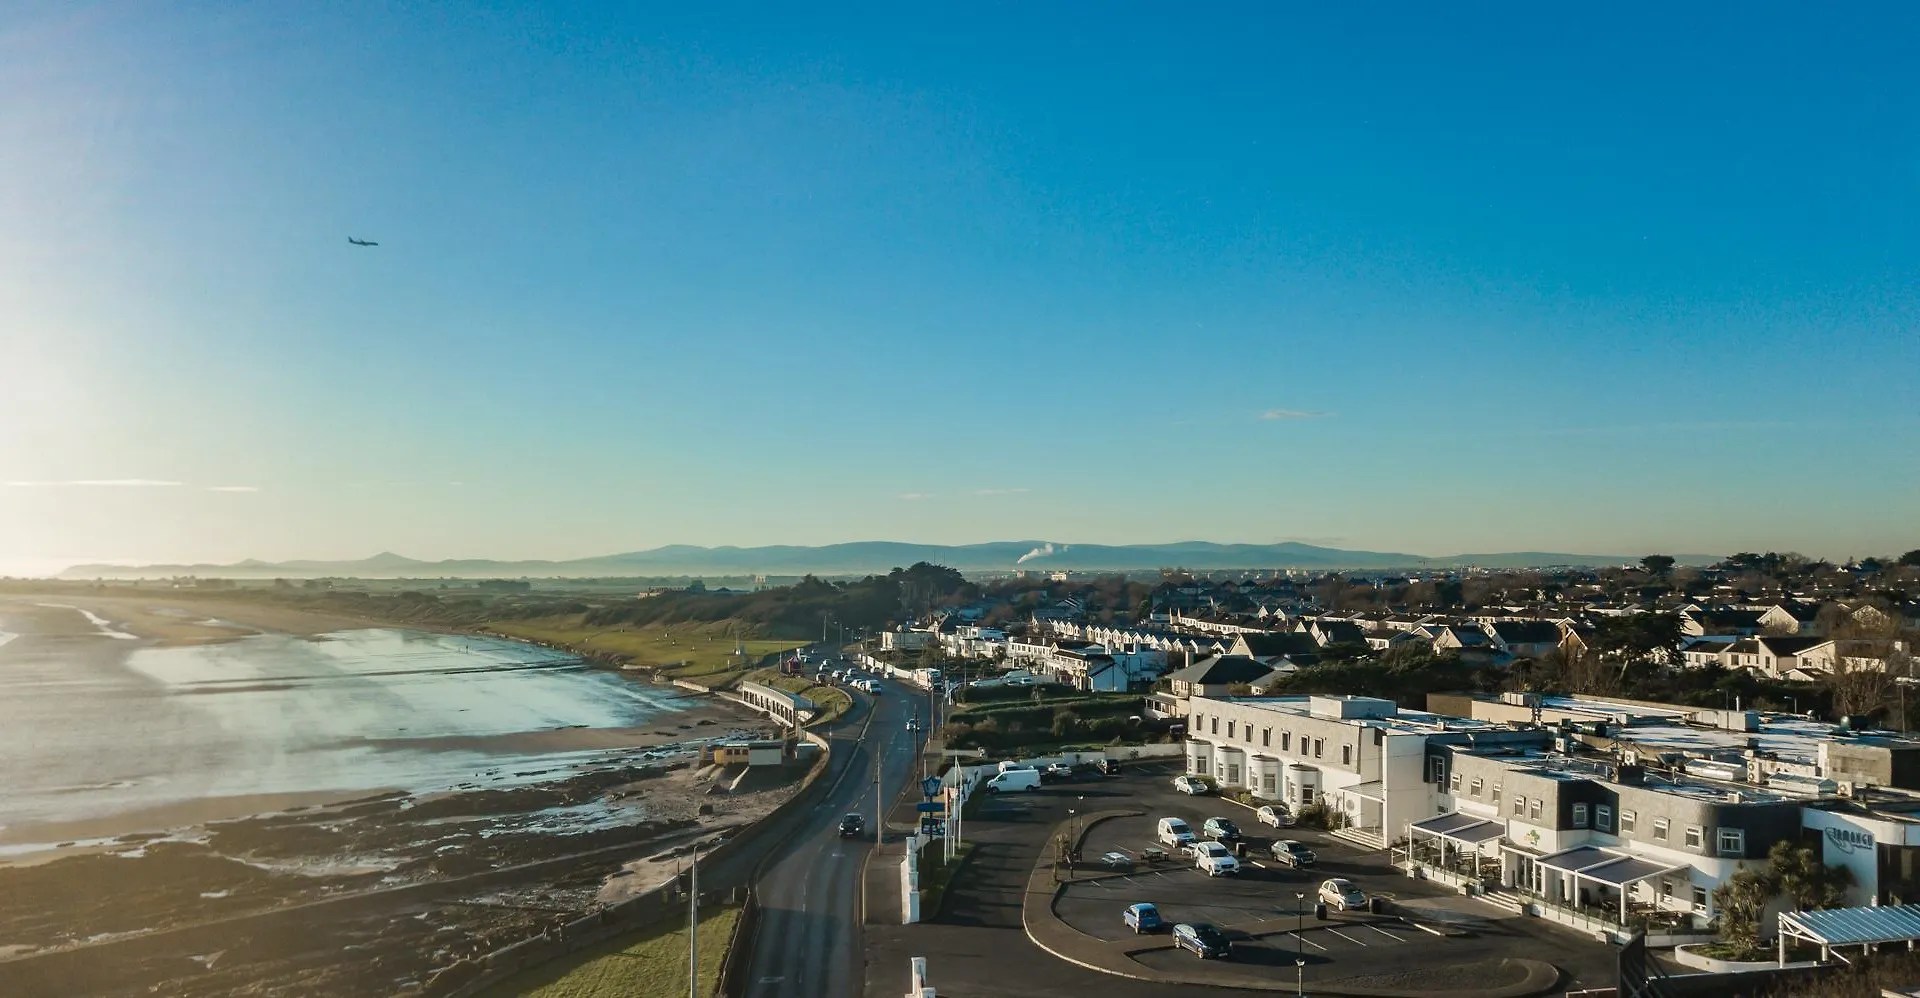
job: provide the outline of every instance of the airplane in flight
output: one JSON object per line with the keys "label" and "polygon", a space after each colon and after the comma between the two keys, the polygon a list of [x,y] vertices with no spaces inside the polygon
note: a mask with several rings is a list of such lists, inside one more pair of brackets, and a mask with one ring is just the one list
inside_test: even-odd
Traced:
{"label": "airplane in flight", "polygon": [[348,242],[353,245],[365,247],[379,246],[379,242],[361,240],[350,236]]}

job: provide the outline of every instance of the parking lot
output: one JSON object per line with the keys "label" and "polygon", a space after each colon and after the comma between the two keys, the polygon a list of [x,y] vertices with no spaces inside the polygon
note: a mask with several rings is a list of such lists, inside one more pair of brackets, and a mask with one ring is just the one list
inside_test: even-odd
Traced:
{"label": "parking lot", "polygon": [[[1503,956],[1524,956],[1560,964],[1572,980],[1605,980],[1614,962],[1613,949],[1527,919],[1512,918],[1425,880],[1412,880],[1390,865],[1386,854],[1316,830],[1259,825],[1253,811],[1214,796],[1189,796],[1172,790],[1170,773],[1148,780],[1127,780],[1122,802],[1146,814],[1105,820],[1089,829],[1082,851],[1082,870],[1110,851],[1138,857],[1156,842],[1156,822],[1163,817],[1181,817],[1197,834],[1210,816],[1232,820],[1246,840],[1240,873],[1208,878],[1180,851],[1169,848],[1166,863],[1136,865],[1133,871],[1074,883],[1064,889],[1055,907],[1058,916],[1081,932],[1125,946],[1138,964],[1175,972],[1193,966],[1194,955],[1171,948],[1168,936],[1138,937],[1121,921],[1124,908],[1136,902],[1154,902],[1166,923],[1210,922],[1227,929],[1233,941],[1232,972],[1267,979],[1304,973],[1307,980],[1416,980],[1445,966],[1495,966]],[[1365,893],[1438,917],[1418,919],[1428,925],[1443,921],[1453,928],[1439,932],[1391,914],[1331,912],[1325,921],[1315,916],[1320,883],[1331,878],[1349,879]],[[1317,854],[1315,864],[1303,869],[1288,868],[1269,859],[1269,843],[1279,838],[1297,839]],[[1110,809],[1120,801],[1106,795],[1079,803],[1082,811]]]}

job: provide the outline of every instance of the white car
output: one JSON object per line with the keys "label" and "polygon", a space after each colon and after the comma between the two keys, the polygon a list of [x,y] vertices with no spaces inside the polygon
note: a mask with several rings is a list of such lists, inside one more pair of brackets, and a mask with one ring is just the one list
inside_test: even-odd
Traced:
{"label": "white car", "polygon": [[1284,807],[1272,805],[1266,805],[1257,809],[1256,818],[1260,823],[1274,827],[1292,827],[1295,822],[1294,816]]}
{"label": "white car", "polygon": [[1203,779],[1193,776],[1183,775],[1175,778],[1172,785],[1176,791],[1190,795],[1204,795],[1210,793],[1211,789]]}
{"label": "white car", "polygon": [[1238,861],[1227,848],[1218,842],[1210,841],[1202,841],[1189,846],[1190,853],[1194,856],[1196,868],[1210,876],[1238,874],[1240,868]]}
{"label": "white car", "polygon": [[1182,819],[1169,817],[1158,820],[1156,840],[1164,845],[1178,849],[1183,848],[1197,840],[1189,825]]}
{"label": "white car", "polygon": [[1323,881],[1318,892],[1318,899],[1334,910],[1347,911],[1364,910],[1368,904],[1367,896],[1351,881],[1336,878]]}

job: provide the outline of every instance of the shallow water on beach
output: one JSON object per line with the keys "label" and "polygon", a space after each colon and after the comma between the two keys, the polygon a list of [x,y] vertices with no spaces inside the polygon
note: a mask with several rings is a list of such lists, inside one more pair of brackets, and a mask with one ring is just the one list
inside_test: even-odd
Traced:
{"label": "shallow water on beach", "polygon": [[567,727],[614,728],[644,725],[684,706],[671,688],[653,688],[586,665],[573,656],[515,642],[396,629],[365,629],[316,636],[258,635],[218,644],[131,648],[104,635],[36,641],[31,633],[0,647],[0,837],[16,838],[24,825],[98,819],[208,798],[396,788],[415,791],[522,782],[610,757],[606,750],[533,752],[489,745],[483,739]]}

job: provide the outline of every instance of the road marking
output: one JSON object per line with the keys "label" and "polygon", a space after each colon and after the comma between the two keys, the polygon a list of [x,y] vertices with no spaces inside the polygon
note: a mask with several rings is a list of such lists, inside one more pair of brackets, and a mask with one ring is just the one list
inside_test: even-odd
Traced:
{"label": "road marking", "polygon": [[1299,932],[1289,933],[1294,936],[1296,941],[1296,950],[1301,944],[1310,945],[1323,952],[1327,951],[1327,947],[1323,946],[1316,942],[1305,939]]}
{"label": "road marking", "polygon": [[1264,870],[1268,868],[1263,864],[1256,860],[1249,860],[1250,865]]}
{"label": "road marking", "polygon": [[1369,945],[1336,929],[1329,927],[1328,931],[1359,946],[1365,947]]}
{"label": "road marking", "polygon": [[780,983],[785,980],[785,976],[768,976],[759,978],[757,983],[763,985]]}
{"label": "road marking", "polygon": [[1367,927],[1397,942],[1404,941],[1404,938],[1385,931],[1373,925],[1368,925]]}

